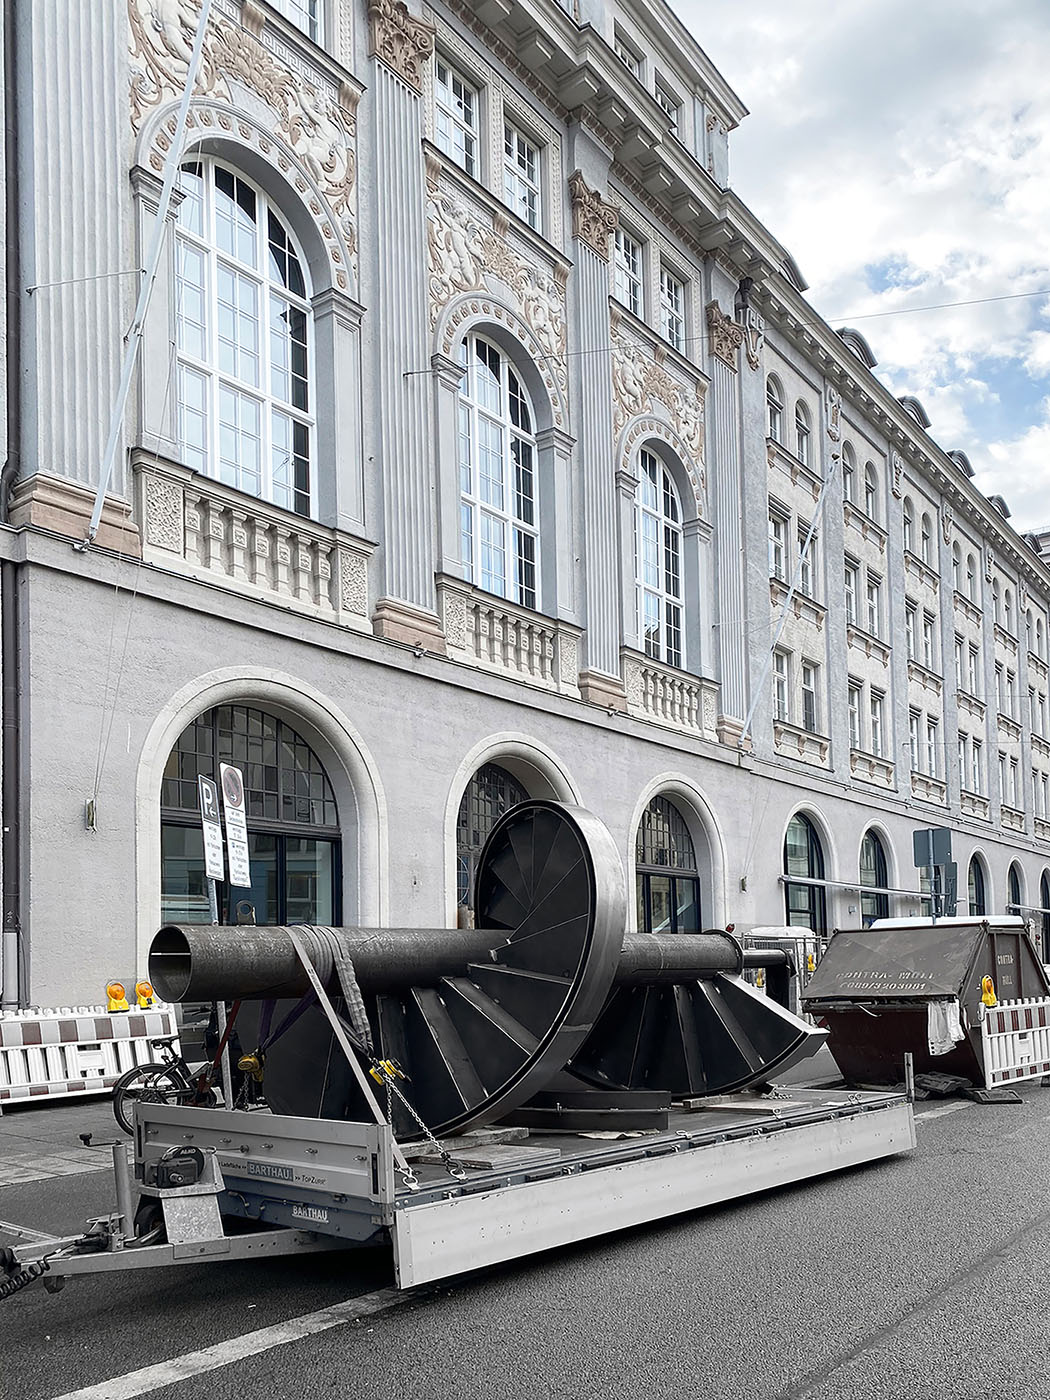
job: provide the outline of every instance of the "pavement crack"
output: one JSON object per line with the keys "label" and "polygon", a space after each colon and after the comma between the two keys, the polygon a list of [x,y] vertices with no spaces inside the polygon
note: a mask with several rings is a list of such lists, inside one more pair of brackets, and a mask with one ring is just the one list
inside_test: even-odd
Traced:
{"label": "pavement crack", "polygon": [[907,1322],[929,1310],[944,1299],[962,1283],[986,1272],[998,1261],[1007,1259],[1021,1241],[1050,1221],[1050,1207],[972,1262],[962,1266],[947,1277],[942,1285],[930,1292],[900,1317],[875,1330],[851,1347],[805,1375],[792,1385],[778,1392],[771,1400],[798,1400],[810,1393],[845,1365],[899,1331]]}

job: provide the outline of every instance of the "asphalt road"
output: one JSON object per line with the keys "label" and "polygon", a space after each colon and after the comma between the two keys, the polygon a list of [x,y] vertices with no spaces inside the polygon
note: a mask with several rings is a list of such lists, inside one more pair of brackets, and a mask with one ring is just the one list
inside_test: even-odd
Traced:
{"label": "asphalt road", "polygon": [[[175,1400],[340,1397],[355,1400],[595,1400],[599,1397],[715,1397],[732,1400],[1046,1400],[1050,1393],[1050,1091],[1031,1086],[1020,1105],[919,1104],[918,1150],[907,1156],[483,1273],[392,1301],[389,1265],[380,1253],[171,1269],[71,1283],[56,1297],[36,1287],[0,1304],[0,1396],[5,1400],[40,1400],[99,1385],[91,1400],[119,1397],[121,1375],[363,1296],[384,1310],[353,1320],[321,1318],[326,1330],[240,1357],[225,1366],[148,1392]],[[90,1173],[0,1189],[0,1218],[70,1227],[107,1202],[108,1177]]]}

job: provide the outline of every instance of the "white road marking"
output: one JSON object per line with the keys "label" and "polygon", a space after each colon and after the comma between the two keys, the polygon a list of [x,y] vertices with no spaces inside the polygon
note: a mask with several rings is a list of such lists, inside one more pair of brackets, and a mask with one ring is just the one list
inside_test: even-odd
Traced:
{"label": "white road marking", "polygon": [[973,1107],[973,1101],[963,1100],[944,1104],[928,1110],[923,1110],[915,1113],[915,1120],[917,1124],[927,1119],[935,1118]]}
{"label": "white road marking", "polygon": [[189,1353],[59,1396],[54,1400],[128,1400],[223,1367],[242,1359],[328,1329],[348,1324],[358,1318],[378,1313],[405,1301],[409,1295],[390,1288],[381,1290],[230,1339],[198,1351]]}

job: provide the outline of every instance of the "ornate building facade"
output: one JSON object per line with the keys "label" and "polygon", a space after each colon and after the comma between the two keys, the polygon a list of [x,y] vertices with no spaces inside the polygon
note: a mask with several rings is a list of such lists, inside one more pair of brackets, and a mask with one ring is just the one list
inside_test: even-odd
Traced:
{"label": "ornate building facade", "polygon": [[[864,337],[820,320],[792,258],[728,185],[728,143],[746,108],[661,0],[444,0],[212,0],[184,122],[181,113],[201,10],[200,0],[37,0],[5,7],[6,197],[6,466],[0,486],[4,656],[4,1007],[93,1001],[106,977],[139,975],[161,918],[208,918],[195,778],[230,760],[246,771],[253,888],[223,892],[228,908],[248,896],[258,921],[448,926],[464,916],[476,853],[497,813],[528,794],[582,803],[608,823],[636,889],[639,928],[800,924],[817,932],[923,906],[911,839],[918,828],[951,827],[961,907],[1050,919],[1050,579],[1036,540],[1013,531],[1004,502],[980,495],[963,449],[936,444],[920,403],[888,393]],[[105,446],[130,339],[142,341],[111,454]],[[135,310],[158,219],[164,232],[145,319]]]}

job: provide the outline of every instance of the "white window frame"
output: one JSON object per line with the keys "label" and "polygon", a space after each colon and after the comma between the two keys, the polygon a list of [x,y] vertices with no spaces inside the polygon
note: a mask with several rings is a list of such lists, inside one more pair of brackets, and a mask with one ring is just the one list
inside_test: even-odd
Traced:
{"label": "white window frame", "polygon": [[849,736],[850,748],[859,750],[863,748],[862,741],[860,711],[862,701],[863,689],[863,683],[850,678],[847,691]]}
{"label": "white window frame", "polygon": [[846,621],[848,625],[858,626],[858,610],[860,569],[859,564],[847,558],[844,563],[844,596]]}
{"label": "white window frame", "polygon": [[866,577],[866,614],[867,630],[870,635],[877,638],[881,636],[882,614],[882,579],[869,571]]}
{"label": "white window frame", "polygon": [[457,165],[474,179],[481,180],[481,89],[439,53],[434,63],[434,128],[435,144]]}
{"label": "white window frame", "polygon": [[870,722],[870,753],[877,757],[882,757],[884,749],[884,693],[872,688],[870,692],[869,702]]}
{"label": "white window frame", "polygon": [[939,762],[940,732],[939,719],[927,715],[926,724],[926,753],[927,773],[932,777],[939,776],[940,766]]}
{"label": "white window frame", "polygon": [[[317,508],[314,333],[308,263],[280,211],[263,189],[226,162],[199,154],[184,161],[182,201],[175,228],[175,307],[177,431],[181,460],[207,477],[310,519]],[[285,259],[291,280],[302,284],[300,293],[274,273]],[[271,243],[271,219],[279,226],[283,244]],[[219,189],[219,176],[233,183],[233,196]],[[297,337],[277,329],[278,322],[289,330],[294,323],[302,332]],[[280,378],[287,382],[288,394],[274,391]]]}
{"label": "white window frame", "polygon": [[871,520],[878,522],[879,518],[878,503],[878,492],[879,486],[877,470],[874,464],[869,461],[865,467],[865,513]]}
{"label": "white window frame", "polygon": [[618,59],[633,75],[641,81],[644,74],[643,57],[629,40],[624,37],[618,29],[614,33],[613,48]]}
{"label": "white window frame", "polygon": [[979,649],[973,642],[968,643],[967,672],[970,694],[976,697],[980,696],[979,682],[980,672],[980,654]]}
{"label": "white window frame", "polygon": [[797,532],[799,555],[799,568],[798,593],[815,600],[817,534],[810,537],[810,525],[799,520]]}
{"label": "white window frame", "polygon": [[657,77],[654,84],[654,91],[657,102],[668,117],[671,124],[672,131],[677,134],[682,106],[681,102],[670,90],[661,78]]}
{"label": "white window frame", "polygon": [[613,297],[640,319],[644,313],[644,251],[642,243],[623,228],[617,227],[613,234],[613,258],[612,289]]}
{"label": "white window frame", "polygon": [[462,343],[460,359],[466,370],[460,381],[458,420],[460,507],[460,557],[465,576],[483,590],[534,611],[540,606],[540,493],[534,410],[516,365],[486,337],[471,335]]}
{"label": "white window frame", "polygon": [[542,185],[543,155],[542,146],[510,119],[505,117],[503,144],[503,185],[504,201],[513,212],[535,231],[541,231],[543,213]]}
{"label": "white window frame", "polygon": [[324,0],[271,0],[274,8],[319,46],[324,44]]}
{"label": "white window frame", "polygon": [[680,353],[684,353],[686,344],[686,283],[662,263],[660,269],[660,330],[663,337]]}
{"label": "white window frame", "polygon": [[788,518],[771,506],[769,512],[769,576],[783,582],[787,582],[787,567],[788,553],[787,536]]}
{"label": "white window frame", "polygon": [[936,669],[936,645],[935,618],[928,612],[924,611],[922,621],[922,661],[924,666],[931,671]]}
{"label": "white window frame", "polygon": [[773,654],[772,680],[773,684],[773,705],[774,719],[785,723],[790,722],[789,688],[790,666],[789,653],[777,648]]}
{"label": "white window frame", "polygon": [[640,649],[654,659],[679,669],[684,665],[684,545],[682,505],[672,475],[660,456],[644,447],[639,455],[635,516],[635,560],[637,623]]}
{"label": "white window frame", "polygon": [[801,709],[802,727],[809,733],[820,733],[819,680],[820,667],[815,663],[802,660],[800,670]]}
{"label": "white window frame", "polygon": [[905,630],[906,652],[908,659],[913,660],[917,658],[916,645],[916,632],[917,604],[910,600],[906,600],[905,613]]}
{"label": "white window frame", "polygon": [[921,756],[920,739],[921,713],[913,708],[909,713],[909,741],[910,763],[913,772],[920,772],[920,760]]}
{"label": "white window frame", "polygon": [[984,792],[983,779],[983,746],[982,741],[976,738],[971,738],[970,745],[970,761],[972,786],[971,790],[975,793],[980,795]]}
{"label": "white window frame", "polygon": [[767,376],[766,391],[767,417],[767,434],[770,439],[779,444],[783,445],[783,424],[784,404],[782,391],[779,383],[773,375]]}
{"label": "white window frame", "polygon": [[805,405],[800,401],[795,404],[794,424],[795,428],[795,455],[798,461],[807,466],[811,465],[811,432],[809,414]]}

